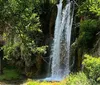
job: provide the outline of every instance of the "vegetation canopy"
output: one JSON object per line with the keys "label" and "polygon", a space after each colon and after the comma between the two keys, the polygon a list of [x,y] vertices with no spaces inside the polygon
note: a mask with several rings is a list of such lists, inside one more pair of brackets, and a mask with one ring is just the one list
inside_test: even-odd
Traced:
{"label": "vegetation canopy", "polygon": [[[62,57],[59,58],[62,59],[60,63],[62,65],[61,70],[62,71],[63,66],[67,66],[66,65],[63,61],[66,54],[68,53],[64,50],[69,50],[70,56],[70,60],[69,64],[73,64],[72,65],[68,65],[70,69],[70,74],[60,82],[50,82],[42,81],[44,82],[33,81],[33,78],[37,79],[38,78],[43,78],[49,76],[51,76],[51,67],[52,57],[49,55],[52,54],[52,48],[54,40],[53,37],[54,39],[55,32],[54,34],[57,12],[57,4],[58,4],[60,0],[0,0],[0,80],[0,84],[4,84],[8,81],[15,81],[15,82],[27,80],[28,79],[29,80],[24,83],[27,85],[100,85],[100,0],[69,0],[73,5],[74,6],[70,8],[72,12],[72,8],[75,7],[74,13],[73,24],[71,33],[72,35],[70,41],[71,39],[71,48],[69,45],[70,50],[66,49],[65,45],[65,41],[63,42],[64,37],[63,37],[60,48],[62,48],[62,53],[58,54]],[[63,10],[66,4],[67,4],[67,0],[63,0],[62,5]],[[66,34],[61,35],[65,37]],[[71,14],[73,13],[69,13],[67,14]],[[2,80],[4,83],[1,82]],[[61,32],[64,33],[66,32]],[[27,78],[32,78],[30,79]]]}

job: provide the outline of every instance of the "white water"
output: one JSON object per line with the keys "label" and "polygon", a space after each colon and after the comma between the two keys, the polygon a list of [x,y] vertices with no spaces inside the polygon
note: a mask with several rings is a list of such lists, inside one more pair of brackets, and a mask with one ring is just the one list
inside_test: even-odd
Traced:
{"label": "white water", "polygon": [[68,3],[64,9],[62,11],[62,1],[64,0],[60,0],[59,4],[56,6],[58,7],[58,11],[56,21],[55,27],[54,38],[54,42],[53,44],[51,58],[52,58],[51,71],[51,76],[50,78],[46,78],[45,80],[50,81],[59,81],[66,77],[68,75],[69,75],[70,72],[69,65],[70,49],[70,43],[71,35],[71,31],[73,19],[73,13],[71,7],[72,4],[71,4],[70,0],[66,0],[68,1]]}
{"label": "white water", "polygon": [[58,5],[58,10],[56,22],[55,26],[54,41],[52,52],[52,56],[51,54],[52,60],[52,66],[51,71],[52,69],[52,73],[51,77],[54,79],[61,79],[68,75],[70,71],[69,66],[69,62],[70,50],[70,46],[71,32],[73,17],[71,13],[72,12],[71,9],[71,2],[69,2],[69,0],[67,1],[70,3],[68,3],[63,11],[63,14],[62,11],[62,0],[60,0],[60,3]]}

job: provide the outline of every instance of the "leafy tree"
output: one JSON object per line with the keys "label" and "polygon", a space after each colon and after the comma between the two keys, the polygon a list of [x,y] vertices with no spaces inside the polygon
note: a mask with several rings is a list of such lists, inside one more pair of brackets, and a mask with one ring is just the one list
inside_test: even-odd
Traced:
{"label": "leafy tree", "polygon": [[[0,22],[2,22],[4,26],[4,31],[3,35],[5,42],[5,44],[3,48],[4,52],[4,58],[8,59],[12,64],[17,66],[21,69],[25,69],[26,75],[28,71],[29,73],[30,71],[32,66],[40,62],[36,62],[36,60],[37,56],[41,57],[42,55],[46,53],[46,47],[48,46],[43,46],[43,34],[41,29],[40,28],[40,24],[38,14],[34,12],[35,8],[34,5],[33,0],[21,0],[23,1],[17,0],[11,0],[5,1],[7,0],[1,0],[0,3],[1,4],[0,7]],[[38,67],[37,68],[38,70]]]}
{"label": "leafy tree", "polygon": [[97,34],[100,29],[99,26],[100,21],[93,20],[91,19],[87,19],[89,20],[85,20],[80,23],[80,29],[79,33],[78,42],[79,46],[86,49],[92,48],[94,43],[96,40],[94,40],[96,35],[96,32]]}
{"label": "leafy tree", "polygon": [[90,15],[99,16],[100,16],[100,0],[86,0],[86,2],[85,0],[79,8],[78,11],[79,16],[84,16],[82,15],[87,16],[94,17]]}

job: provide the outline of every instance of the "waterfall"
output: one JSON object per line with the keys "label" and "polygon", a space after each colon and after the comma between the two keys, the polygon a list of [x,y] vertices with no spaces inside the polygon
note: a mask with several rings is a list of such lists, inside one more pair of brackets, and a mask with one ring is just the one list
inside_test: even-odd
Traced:
{"label": "waterfall", "polygon": [[62,1],[64,0],[60,0],[59,4],[56,6],[58,7],[58,11],[56,21],[55,27],[54,38],[54,42],[52,48],[52,55],[51,53],[52,63],[51,70],[52,72],[51,77],[56,80],[60,80],[66,76],[70,73],[69,64],[70,48],[70,47],[71,31],[73,18],[73,14],[71,6],[72,5],[70,1],[68,0],[68,2],[64,9],[62,11]]}
{"label": "waterfall", "polygon": [[71,34],[71,30],[72,26],[73,18],[74,7],[72,7],[72,2],[69,0],[67,0],[67,4],[63,10],[62,4],[63,0],[60,0],[59,4],[57,5],[58,9],[58,11],[55,25],[54,40],[54,42],[52,48],[52,54],[50,56],[51,59],[50,60],[52,61],[51,66],[51,77],[43,79],[43,80],[52,81],[59,81],[66,77],[68,74],[69,76],[70,70],[69,62],[70,54],[70,44]]}

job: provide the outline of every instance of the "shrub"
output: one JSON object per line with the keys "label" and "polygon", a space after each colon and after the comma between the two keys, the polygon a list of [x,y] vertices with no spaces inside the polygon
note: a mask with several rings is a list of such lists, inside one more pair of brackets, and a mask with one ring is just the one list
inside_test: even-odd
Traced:
{"label": "shrub", "polygon": [[96,33],[100,30],[99,25],[99,21],[95,20],[87,19],[89,20],[85,20],[80,23],[80,33],[78,39],[78,43],[81,47],[90,48],[92,47],[95,40],[94,41]]}
{"label": "shrub", "polygon": [[100,84],[100,58],[93,57],[89,55],[86,54],[85,57],[84,62],[83,60],[84,69],[83,69],[85,73],[88,77],[89,79],[95,82],[99,82]]}
{"label": "shrub", "polygon": [[90,85],[90,83],[86,76],[83,72],[80,72],[76,74],[72,74],[67,78],[66,85]]}

